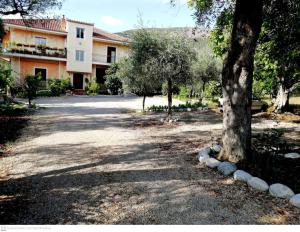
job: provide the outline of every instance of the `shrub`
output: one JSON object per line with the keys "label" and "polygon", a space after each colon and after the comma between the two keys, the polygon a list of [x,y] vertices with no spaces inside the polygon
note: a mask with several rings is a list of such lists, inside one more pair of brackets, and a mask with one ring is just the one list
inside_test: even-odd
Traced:
{"label": "shrub", "polygon": [[[186,104],[181,104],[177,106],[172,106],[172,108],[174,111],[185,110],[189,108],[194,110],[200,108],[206,108],[207,106],[206,104],[202,104],[201,102],[192,103],[190,102],[186,102]],[[169,106],[165,106],[161,105],[157,106],[154,105],[150,107],[146,110],[151,111],[158,112],[167,111],[168,107]]]}
{"label": "shrub", "polygon": [[71,89],[70,79],[67,76],[66,78],[56,79],[52,78],[49,80],[48,81],[48,88],[51,92],[52,93],[51,96],[60,96],[61,94],[65,94],[67,90]]}
{"label": "shrub", "polygon": [[92,81],[88,83],[87,88],[87,94],[90,95],[97,95],[100,89],[100,87],[97,82],[93,81]]}
{"label": "shrub", "polygon": [[112,95],[118,95],[119,91],[123,90],[122,89],[122,83],[120,79],[117,76],[111,75],[107,76],[106,75],[106,79],[105,84],[109,90]]}
{"label": "shrub", "polygon": [[41,90],[37,91],[37,97],[50,97],[54,95],[52,93],[51,90],[47,89],[45,90]]}

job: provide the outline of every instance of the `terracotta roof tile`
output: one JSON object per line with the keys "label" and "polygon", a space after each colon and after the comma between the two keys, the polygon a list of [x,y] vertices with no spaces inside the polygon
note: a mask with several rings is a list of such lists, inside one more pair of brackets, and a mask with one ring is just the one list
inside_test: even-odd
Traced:
{"label": "terracotta roof tile", "polygon": [[97,38],[111,40],[119,41],[124,42],[129,42],[129,39],[118,35],[116,34],[110,33],[98,28],[94,27],[94,31],[93,36]]}
{"label": "terracotta roof tile", "polygon": [[[5,19],[2,21],[6,24],[11,24],[21,26],[26,26],[39,29],[62,32],[66,32],[65,24],[63,20],[55,19],[44,19],[28,20],[24,21],[23,19]],[[101,39],[118,41],[123,42],[129,42],[129,39],[112,33],[107,32],[98,28],[94,27],[93,37]],[[82,22],[67,19],[67,21],[73,22],[84,23]],[[90,24],[88,25],[92,25],[94,24]]]}
{"label": "terracotta roof tile", "polygon": [[62,32],[66,32],[65,28],[63,28],[63,25],[62,20],[52,19],[44,19],[28,20],[24,21],[23,19],[4,19],[3,22],[7,24],[11,24],[21,26],[26,26],[39,29],[54,31]]}

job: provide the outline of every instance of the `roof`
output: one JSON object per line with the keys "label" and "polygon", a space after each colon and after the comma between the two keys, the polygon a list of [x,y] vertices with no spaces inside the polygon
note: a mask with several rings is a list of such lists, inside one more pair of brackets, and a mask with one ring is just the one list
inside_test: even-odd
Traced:
{"label": "roof", "polygon": [[[14,19],[3,19],[4,24],[10,24],[20,26],[25,26],[38,29],[60,32],[66,33],[65,20],[63,19],[36,19],[32,20]],[[110,40],[122,42],[129,42],[129,39],[116,34],[107,32],[98,28],[94,27],[93,36],[95,38],[107,40]],[[78,21],[72,20],[67,19],[67,21],[79,23],[93,26],[95,24],[91,24]]]}
{"label": "roof", "polygon": [[14,19],[3,19],[4,24],[10,24],[20,26],[25,26],[34,28],[39,29],[54,31],[61,32],[66,32],[65,28],[63,28],[62,20],[52,19],[38,19],[32,20]]}
{"label": "roof", "polygon": [[125,37],[120,36],[116,34],[107,32],[101,29],[94,27],[93,37],[101,39],[112,40],[124,42],[129,42],[129,39]]}

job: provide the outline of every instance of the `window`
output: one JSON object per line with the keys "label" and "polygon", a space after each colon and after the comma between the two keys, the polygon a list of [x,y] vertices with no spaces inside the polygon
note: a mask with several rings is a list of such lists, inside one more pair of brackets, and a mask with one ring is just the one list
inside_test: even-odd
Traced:
{"label": "window", "polygon": [[108,47],[107,52],[107,63],[114,63],[116,60],[116,47]]}
{"label": "window", "polygon": [[76,37],[78,38],[82,38],[83,40],[84,36],[84,28],[76,28]]}
{"label": "window", "polygon": [[35,44],[37,45],[41,45],[46,46],[47,42],[47,39],[43,37],[35,37]]}
{"label": "window", "polygon": [[76,50],[76,61],[84,61],[84,51],[78,50]]}
{"label": "window", "polygon": [[47,77],[47,69],[43,68],[35,68],[35,75],[40,75],[42,77],[42,81],[46,81]]}

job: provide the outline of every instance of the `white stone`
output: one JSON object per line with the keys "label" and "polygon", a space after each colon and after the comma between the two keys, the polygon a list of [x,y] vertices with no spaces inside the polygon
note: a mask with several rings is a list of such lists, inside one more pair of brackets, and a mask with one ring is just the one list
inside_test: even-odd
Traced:
{"label": "white stone", "polygon": [[187,108],[187,111],[190,112],[193,110],[191,108]]}
{"label": "white stone", "polygon": [[204,147],[206,148],[201,149],[198,154],[198,158],[205,155],[210,155],[211,149],[208,147]]}
{"label": "white stone", "polygon": [[222,174],[226,176],[228,176],[235,172],[237,169],[236,165],[232,163],[228,162],[222,162],[218,167],[218,171]]}
{"label": "white stone", "polygon": [[299,208],[300,208],[300,194],[297,194],[293,196],[290,200],[290,204],[291,204],[296,207]]}
{"label": "white stone", "polygon": [[213,158],[210,158],[206,160],[206,166],[208,166],[210,168],[217,168],[220,164],[221,162]]}
{"label": "white stone", "polygon": [[268,190],[269,189],[269,185],[263,180],[259,178],[255,177],[253,177],[249,180],[248,180],[247,184],[251,187],[259,191],[263,191],[263,192]]}
{"label": "white stone", "polygon": [[284,198],[288,199],[291,198],[294,194],[294,192],[288,187],[284,185],[280,184],[272,184],[269,189],[270,195],[275,196],[273,197]]}
{"label": "white stone", "polygon": [[300,154],[298,153],[289,153],[283,156],[286,158],[295,159],[296,159],[300,158]]}
{"label": "white stone", "polygon": [[214,152],[219,153],[220,152],[222,147],[221,146],[217,144],[213,144],[212,148],[211,148]]}
{"label": "white stone", "polygon": [[237,170],[234,174],[233,176],[235,180],[246,182],[248,182],[252,177],[253,176],[248,173],[242,170]]}
{"label": "white stone", "polygon": [[201,156],[199,156],[199,161],[201,164],[206,163],[206,161],[211,157],[209,155],[205,154]]}

